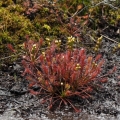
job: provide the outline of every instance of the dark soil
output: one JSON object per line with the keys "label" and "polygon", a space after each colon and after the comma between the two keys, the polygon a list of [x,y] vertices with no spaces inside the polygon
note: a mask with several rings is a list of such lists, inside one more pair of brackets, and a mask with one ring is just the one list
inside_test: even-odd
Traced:
{"label": "dark soil", "polygon": [[31,120],[120,120],[120,49],[113,53],[112,50],[114,45],[115,47],[115,42],[108,40],[110,39],[103,39],[102,46],[101,50],[100,48],[100,53],[102,53],[103,57],[106,61],[105,65],[103,67],[103,72],[104,74],[108,72],[114,65],[117,66],[117,70],[113,73],[108,76],[108,82],[103,84],[103,83],[100,84],[104,87],[98,89],[93,93],[93,97],[92,99],[84,100],[74,100],[74,104],[81,109],[81,113],[75,113],[72,109],[68,107],[64,107],[60,110],[56,109],[53,111],[48,111],[47,109],[47,105],[45,104],[40,104],[40,100],[41,100],[40,96],[35,96],[30,94],[28,91],[27,87],[28,83],[21,75],[22,71],[22,67],[18,61],[15,63],[7,65],[6,64],[2,65],[2,67],[0,73],[0,111],[1,117],[0,115],[1,120]]}

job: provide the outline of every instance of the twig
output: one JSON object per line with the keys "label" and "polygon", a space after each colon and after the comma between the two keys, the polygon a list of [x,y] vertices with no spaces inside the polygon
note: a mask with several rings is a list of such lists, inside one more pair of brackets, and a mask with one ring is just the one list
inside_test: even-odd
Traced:
{"label": "twig", "polygon": [[17,54],[16,56],[16,54],[9,56],[2,58],[0,60],[3,60],[14,57],[21,54],[21,53]]}
{"label": "twig", "polygon": [[103,37],[109,40],[118,44],[119,42],[116,41],[102,34],[101,34]]}
{"label": "twig", "polygon": [[84,8],[79,11],[78,10],[70,17],[67,18],[72,18],[76,15],[80,13],[85,9],[89,7],[95,7],[100,5],[103,4],[107,5],[114,9],[118,9],[118,7],[115,7],[111,4],[107,2],[105,2],[104,0],[100,2],[95,5],[90,6],[89,4],[89,6],[85,6]]}
{"label": "twig", "polygon": [[13,97],[13,95],[1,94],[0,95],[1,96],[12,97]]}
{"label": "twig", "polygon": [[100,2],[95,5],[91,6],[93,7],[101,5],[99,4],[104,4],[109,6],[114,9],[118,9],[118,7],[115,7],[111,4],[103,0],[103,1]]}
{"label": "twig", "polygon": [[79,11],[78,9],[71,17],[67,17],[69,18],[72,18],[76,15],[80,13],[89,6],[85,6],[84,8]]}
{"label": "twig", "polygon": [[91,35],[87,34],[95,43],[96,41]]}

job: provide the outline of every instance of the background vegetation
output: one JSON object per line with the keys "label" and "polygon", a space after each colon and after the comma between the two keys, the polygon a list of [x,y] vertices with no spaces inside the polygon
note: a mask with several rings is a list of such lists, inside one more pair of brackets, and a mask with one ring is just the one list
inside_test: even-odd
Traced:
{"label": "background vegetation", "polygon": [[[44,43],[47,47],[51,42],[51,41],[55,39],[57,44],[61,45],[63,49],[67,47],[68,48],[77,47],[75,46],[79,47],[83,46],[88,48],[92,48],[92,50],[98,50],[97,46],[98,47],[100,47],[100,41],[97,43],[98,38],[101,36],[101,31],[107,27],[114,27],[115,31],[117,28],[118,24],[120,24],[120,10],[119,1],[109,2],[110,1],[107,2],[100,0],[99,1],[95,0],[90,1],[88,0],[68,0],[57,0],[48,1],[44,0],[37,0],[33,1],[27,0],[1,0],[0,3],[0,54],[1,58],[5,57],[10,55],[9,51],[6,49],[6,45],[10,43],[16,48],[20,50],[23,43],[26,39],[25,39],[27,34],[32,40],[38,40],[42,37],[44,39]],[[117,42],[119,43],[119,39]],[[86,44],[87,41],[87,46]]]}

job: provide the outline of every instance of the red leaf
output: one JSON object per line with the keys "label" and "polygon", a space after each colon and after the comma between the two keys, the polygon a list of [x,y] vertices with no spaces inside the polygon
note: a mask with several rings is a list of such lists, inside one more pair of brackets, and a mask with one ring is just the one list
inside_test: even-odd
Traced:
{"label": "red leaf", "polygon": [[57,72],[60,76],[62,73],[62,68],[60,66],[56,66],[57,68]]}
{"label": "red leaf", "polygon": [[112,70],[109,71],[109,74],[111,74],[117,70],[117,67],[115,65],[112,69]]}
{"label": "red leaf", "polygon": [[47,85],[47,89],[51,94],[53,91],[53,87],[49,85],[48,87]]}
{"label": "red leaf", "polygon": [[47,79],[45,82],[46,87],[50,86],[49,85],[49,83]]}
{"label": "red leaf", "polygon": [[50,82],[52,83],[56,80],[56,76],[53,75],[52,77],[52,74],[49,78]]}
{"label": "red leaf", "polygon": [[48,110],[51,110],[53,106],[51,103],[48,107]]}
{"label": "red leaf", "polygon": [[88,88],[84,91],[88,92],[92,92],[94,90],[90,87],[86,87]]}
{"label": "red leaf", "polygon": [[87,99],[91,97],[87,95],[85,95],[81,97],[84,99]]}
{"label": "red leaf", "polygon": [[65,92],[65,96],[70,96],[72,92],[68,90]]}
{"label": "red leaf", "polygon": [[80,59],[80,63],[81,71],[85,65],[85,61],[86,57],[84,54],[83,57],[82,55]]}
{"label": "red leaf", "polygon": [[51,46],[50,47],[51,54],[52,53],[55,51],[56,47],[55,43],[53,42]]}
{"label": "red leaf", "polygon": [[59,71],[57,70],[58,68],[57,69],[58,66],[54,64],[53,63],[52,68],[53,74],[57,74],[55,73]]}
{"label": "red leaf", "polygon": [[[79,50],[77,49],[76,48],[73,52],[73,56],[77,55],[78,57],[78,54]],[[82,52],[82,48],[81,51],[79,52]],[[81,56],[81,55],[80,54],[80,56]]]}
{"label": "red leaf", "polygon": [[84,55],[85,54],[85,50],[86,49],[82,48],[79,53],[79,55],[80,57]]}
{"label": "red leaf", "polygon": [[74,19],[72,17],[70,20],[71,25],[72,24],[74,24]]}
{"label": "red leaf", "polygon": [[98,68],[101,68],[104,63],[104,60],[101,60],[98,64]]}
{"label": "red leaf", "polygon": [[43,43],[43,39],[42,37],[39,41],[39,42],[40,47]]}
{"label": "red leaf", "polygon": [[75,72],[73,72],[71,76],[71,82],[70,80],[71,83],[75,81],[73,80],[76,80],[77,73]]}
{"label": "red leaf", "polygon": [[76,113],[80,113],[82,111],[80,109],[74,108],[74,109]]}
{"label": "red leaf", "polygon": [[42,68],[41,66],[43,73],[44,71],[44,74],[48,75],[49,74],[49,70],[48,66],[42,65]]}
{"label": "red leaf", "polygon": [[42,55],[39,56],[40,62],[43,62],[44,58],[44,56]]}
{"label": "red leaf", "polygon": [[16,50],[14,50],[13,46],[11,44],[7,44],[7,48],[10,50],[12,51],[10,52],[16,52]]}
{"label": "red leaf", "polygon": [[95,57],[95,61],[98,61],[102,56],[103,55],[99,54]]}
{"label": "red leaf", "polygon": [[26,76],[25,78],[30,81],[33,81],[34,78],[30,77],[31,76]]}
{"label": "red leaf", "polygon": [[[27,66],[27,64],[25,60],[22,60],[21,62],[25,69]],[[26,57],[25,55],[24,57]],[[24,58],[23,57],[23,59],[24,59]]]}
{"label": "red leaf", "polygon": [[120,79],[120,75],[119,74],[118,79]]}
{"label": "red leaf", "polygon": [[37,82],[33,82],[28,85],[29,88],[33,87],[36,83]]}
{"label": "red leaf", "polygon": [[44,99],[43,99],[39,102],[42,104],[43,104],[47,101]]}
{"label": "red leaf", "polygon": [[100,80],[101,83],[105,83],[109,81],[108,80],[107,78],[104,78]]}
{"label": "red leaf", "polygon": [[88,13],[87,15],[82,16],[83,19],[88,19],[89,17]]}
{"label": "red leaf", "polygon": [[23,71],[23,76],[25,76],[27,74],[33,75],[32,71],[28,68],[25,68],[24,73]]}
{"label": "red leaf", "polygon": [[83,26],[87,25],[89,21],[87,20],[83,22],[82,25]]}
{"label": "red leaf", "polygon": [[87,62],[85,66],[85,75],[88,75],[90,71],[93,58],[93,57],[89,56],[87,59]]}
{"label": "red leaf", "polygon": [[91,76],[90,80],[92,80],[98,76],[99,72],[99,71],[96,70],[96,71],[91,74]]}
{"label": "red leaf", "polygon": [[80,35],[81,34],[77,33],[73,35],[76,37],[80,37]]}
{"label": "red leaf", "polygon": [[65,58],[66,56],[66,62],[70,61],[71,57],[71,51],[69,49],[66,53]]}

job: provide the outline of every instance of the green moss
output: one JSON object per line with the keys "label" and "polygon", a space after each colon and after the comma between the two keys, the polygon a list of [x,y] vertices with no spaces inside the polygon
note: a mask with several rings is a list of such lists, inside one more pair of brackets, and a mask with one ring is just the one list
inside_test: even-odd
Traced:
{"label": "green moss", "polygon": [[[83,19],[87,12],[90,16],[90,20],[88,17],[89,20],[93,21],[93,28],[95,31],[98,27],[98,24],[101,22],[99,18],[103,15],[108,24],[115,25],[120,19],[120,9],[114,10],[108,5],[99,5],[94,7],[90,7],[91,5],[90,0],[59,0],[55,5],[51,4],[49,4],[43,0],[41,1],[39,0],[40,2],[36,8],[38,10],[34,14],[32,19],[29,19],[29,14],[25,16],[26,11],[30,8],[28,7],[23,6],[22,2],[24,2],[24,0],[17,0],[17,4],[14,4],[12,0],[0,0],[0,54],[6,51],[6,44],[9,43],[13,44],[16,48],[19,48],[19,44],[20,45],[24,42],[26,34],[27,36],[28,34],[31,39],[36,39],[38,40],[41,36],[44,38],[50,38],[50,42],[52,42],[52,40],[57,39],[61,40],[62,42],[63,38],[65,42],[67,45],[67,39],[70,35],[74,37],[74,29],[78,29],[73,27],[75,26],[71,24],[73,23],[71,22],[70,24],[70,17],[73,18],[73,22],[77,22],[75,23],[81,28],[80,30],[83,35],[85,35],[88,28],[88,27],[82,27],[82,25],[84,26],[84,22],[88,20],[87,19]],[[77,10],[79,12],[78,6],[80,5],[87,6],[85,10],[76,15],[76,16],[72,17]],[[48,45],[49,41],[46,40],[48,39],[43,39],[46,41],[46,45]],[[95,0],[93,0],[96,5],[100,0],[99,1]],[[102,10],[104,11],[102,14]],[[77,21],[78,18],[78,23]]]}
{"label": "green moss", "polygon": [[22,43],[23,43],[24,39],[25,41],[25,36],[28,35],[33,38],[37,39],[41,36],[38,34],[36,34],[35,28],[31,21],[26,17],[23,15],[24,11],[24,10],[21,5],[15,4],[17,5],[13,4],[7,7],[2,7],[1,5],[0,10],[0,47],[1,45],[0,50],[0,54],[4,52],[2,51],[6,52],[6,44],[10,43],[14,45],[17,49],[18,48],[17,46]]}
{"label": "green moss", "polygon": [[9,5],[13,4],[13,1],[11,0],[1,0],[0,2],[0,6],[8,7]]}

